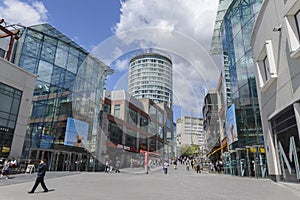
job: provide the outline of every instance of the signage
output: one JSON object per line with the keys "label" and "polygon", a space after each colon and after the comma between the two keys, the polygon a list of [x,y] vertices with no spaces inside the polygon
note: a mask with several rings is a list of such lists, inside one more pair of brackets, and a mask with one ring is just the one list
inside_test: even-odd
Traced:
{"label": "signage", "polygon": [[228,142],[229,145],[236,141],[238,141],[237,128],[236,122],[235,109],[235,105],[233,104],[227,109],[226,116],[227,127],[226,130],[227,130]]}
{"label": "signage", "polygon": [[86,147],[87,142],[88,130],[88,123],[78,120],[72,118],[68,118],[67,121],[67,125],[66,129],[65,136],[64,144],[70,146],[80,147],[81,148]]}

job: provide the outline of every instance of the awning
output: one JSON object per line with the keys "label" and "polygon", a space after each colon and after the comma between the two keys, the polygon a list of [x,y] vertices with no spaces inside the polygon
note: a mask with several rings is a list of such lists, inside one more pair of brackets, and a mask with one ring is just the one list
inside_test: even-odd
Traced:
{"label": "awning", "polygon": [[224,148],[227,147],[227,143],[224,144],[220,147],[216,149],[212,152],[207,155],[207,157],[211,156],[212,155]]}

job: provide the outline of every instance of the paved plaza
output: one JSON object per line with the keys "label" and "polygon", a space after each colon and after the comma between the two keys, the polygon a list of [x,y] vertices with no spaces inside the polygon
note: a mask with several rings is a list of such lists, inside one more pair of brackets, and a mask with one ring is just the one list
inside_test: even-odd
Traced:
{"label": "paved plaza", "polygon": [[[160,168],[145,175],[141,169],[130,169],[124,170],[117,174],[77,172],[47,172],[45,181],[48,188],[54,190],[44,194],[41,186],[38,186],[35,194],[26,194],[33,186],[36,174],[26,174],[12,176],[7,180],[0,180],[0,195],[2,200],[20,200],[35,199],[48,200],[52,199],[59,200],[83,200],[87,199],[104,200],[153,200],[157,199],[166,200],[195,200],[275,200],[300,200],[300,192],[299,185],[276,183],[266,179],[244,178],[237,177],[220,174],[210,174],[206,172],[197,175],[194,171],[186,171],[183,166],[179,166],[178,170],[175,171],[171,166],[169,169],[169,173],[165,176]],[[297,188],[290,186],[296,186]]]}

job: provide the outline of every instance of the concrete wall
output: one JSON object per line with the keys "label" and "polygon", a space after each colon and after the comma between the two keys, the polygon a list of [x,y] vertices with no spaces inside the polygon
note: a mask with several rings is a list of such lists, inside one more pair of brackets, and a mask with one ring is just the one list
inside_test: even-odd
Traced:
{"label": "concrete wall", "polygon": [[[280,165],[276,148],[273,140],[273,136],[271,128],[270,119],[289,106],[300,100],[300,56],[293,56],[294,52],[291,48],[289,26],[285,17],[290,9],[298,5],[297,12],[300,8],[299,1],[293,0],[281,1],[265,0],[257,19],[252,35],[251,42],[257,77],[257,85],[260,107],[265,143],[266,154],[267,158],[269,175],[277,178],[281,175]],[[273,50],[268,52],[268,57],[269,61],[270,54],[273,55],[274,69],[277,73],[273,75],[270,81],[263,83],[262,79],[259,75],[259,63],[268,48]]]}
{"label": "concrete wall", "polygon": [[33,97],[33,91],[36,79],[36,76],[30,73],[29,73],[15,65],[1,58],[0,59],[0,64],[1,70],[0,77],[0,81],[5,84],[22,91],[22,96],[19,111],[18,117],[15,129],[11,148],[10,157],[20,158],[22,154],[23,146],[26,133],[27,125],[28,118],[30,113],[32,97]]}

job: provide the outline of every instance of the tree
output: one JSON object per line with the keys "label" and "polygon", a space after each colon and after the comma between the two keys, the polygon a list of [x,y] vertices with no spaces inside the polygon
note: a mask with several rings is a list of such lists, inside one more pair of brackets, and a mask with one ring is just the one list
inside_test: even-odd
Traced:
{"label": "tree", "polygon": [[187,156],[189,157],[194,156],[198,156],[200,151],[200,146],[198,145],[193,144],[192,146],[188,145],[183,145],[181,148],[181,155],[183,156]]}

